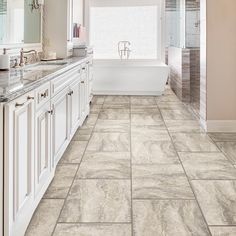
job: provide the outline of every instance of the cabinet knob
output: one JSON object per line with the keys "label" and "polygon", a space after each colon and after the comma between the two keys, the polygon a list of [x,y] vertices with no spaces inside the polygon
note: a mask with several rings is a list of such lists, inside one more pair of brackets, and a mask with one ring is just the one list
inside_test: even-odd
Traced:
{"label": "cabinet knob", "polygon": [[52,115],[53,114],[53,110],[51,110],[49,111],[47,112]]}

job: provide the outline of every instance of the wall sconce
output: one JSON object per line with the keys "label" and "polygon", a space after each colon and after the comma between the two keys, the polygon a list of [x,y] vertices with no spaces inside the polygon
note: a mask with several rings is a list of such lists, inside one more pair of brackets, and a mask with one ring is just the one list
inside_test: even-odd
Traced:
{"label": "wall sconce", "polygon": [[32,0],[32,3],[30,4],[31,8],[32,13],[34,10],[40,10],[43,4],[44,4],[44,0]]}

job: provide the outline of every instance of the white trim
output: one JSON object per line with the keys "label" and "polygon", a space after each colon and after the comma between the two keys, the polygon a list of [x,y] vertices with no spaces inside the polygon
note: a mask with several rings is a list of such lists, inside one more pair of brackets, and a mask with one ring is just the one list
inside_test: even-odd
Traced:
{"label": "white trim", "polygon": [[138,96],[140,95],[141,96],[159,96],[163,95],[163,92],[159,91],[107,91],[103,90],[105,91],[93,91],[93,95],[125,95],[123,96],[127,95]]}
{"label": "white trim", "polygon": [[205,130],[208,132],[225,132],[229,133],[236,132],[236,120],[207,120],[209,121],[205,121]]}

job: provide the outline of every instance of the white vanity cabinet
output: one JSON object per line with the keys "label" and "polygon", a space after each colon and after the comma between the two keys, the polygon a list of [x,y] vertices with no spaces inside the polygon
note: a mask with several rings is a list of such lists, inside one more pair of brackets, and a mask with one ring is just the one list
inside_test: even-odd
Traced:
{"label": "white vanity cabinet", "polygon": [[15,100],[4,105],[4,116],[5,120],[4,129],[4,200],[4,236],[23,236],[34,212],[37,206],[47,189],[54,176],[56,166],[60,160],[78,128],[82,125],[89,112],[89,72],[88,61],[75,66],[56,76],[49,81],[44,83],[39,87]]}
{"label": "white vanity cabinet", "polygon": [[34,203],[34,117],[35,113],[34,108],[34,92],[25,95],[13,101],[5,106],[5,147],[4,170],[4,227],[5,235],[23,235],[33,213],[32,211],[32,207]]}
{"label": "white vanity cabinet", "polygon": [[60,159],[68,144],[69,140],[69,112],[68,114],[69,108],[69,89],[67,88],[61,92],[54,97],[51,101],[52,111],[52,152],[53,164],[53,168],[56,166]]}
{"label": "white vanity cabinet", "polygon": [[51,106],[50,101],[45,104],[36,112],[35,119],[35,174],[34,172],[35,180],[35,197],[37,200],[41,198],[51,181],[53,174],[52,176],[51,153]]}
{"label": "white vanity cabinet", "polygon": [[80,80],[76,80],[69,88],[69,94],[70,112],[69,110],[70,118],[69,131],[71,138],[72,138],[76,131],[78,127],[79,126],[81,125],[81,121],[80,106]]}
{"label": "white vanity cabinet", "polygon": [[89,98],[89,102],[91,102],[93,97],[92,89],[94,77],[93,75],[94,71],[93,66],[93,62],[94,61],[90,60],[87,62],[88,76],[88,90]]}

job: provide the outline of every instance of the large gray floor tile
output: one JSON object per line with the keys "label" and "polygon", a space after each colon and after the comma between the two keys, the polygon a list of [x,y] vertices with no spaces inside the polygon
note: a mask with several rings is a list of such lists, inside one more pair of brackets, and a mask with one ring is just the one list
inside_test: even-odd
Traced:
{"label": "large gray floor tile", "polygon": [[131,229],[131,225],[129,224],[60,224],[62,223],[58,224],[53,235],[54,236],[131,236],[132,234]]}
{"label": "large gray floor tile", "polygon": [[87,126],[85,127],[90,126],[94,126],[98,118],[98,115],[100,114],[90,114],[86,119],[83,124],[82,127]]}
{"label": "large gray floor tile", "polygon": [[181,164],[137,164],[133,164],[132,167],[132,177],[135,178],[158,178],[156,179],[163,178],[169,178],[174,177],[172,178],[181,177],[185,177],[185,174]]}
{"label": "large gray floor tile", "polygon": [[105,104],[122,104],[126,103],[129,104],[130,102],[130,96],[106,96],[105,100]]}
{"label": "large gray floor tile", "polygon": [[104,103],[103,105],[103,109],[130,109],[130,104],[128,103]]}
{"label": "large gray floor tile", "polygon": [[93,126],[82,126],[84,127],[80,127],[75,134],[73,138],[73,141],[87,141],[89,140],[91,135],[93,131]]}
{"label": "large gray floor tile", "polygon": [[89,153],[84,155],[83,161],[80,166],[77,178],[101,178],[105,179],[120,178],[130,178],[130,153],[104,153],[100,152],[102,153]]}
{"label": "large gray floor tile", "polygon": [[156,99],[155,101],[155,97],[141,96],[132,96],[131,99],[131,105],[132,107],[147,106],[151,105],[152,107],[152,105],[157,106]]}
{"label": "large gray floor tile", "polygon": [[194,197],[189,184],[183,169],[181,165],[155,165],[133,165],[132,170],[132,175],[133,181],[132,179],[133,198],[137,198],[164,199],[173,199],[177,198],[186,199],[193,199]]}
{"label": "large gray floor tile", "polygon": [[87,148],[87,152],[129,152],[130,150],[130,135],[127,133],[93,133]]}
{"label": "large gray floor tile", "polygon": [[132,132],[131,139],[132,155],[132,159],[133,163],[137,164],[166,163],[177,163],[179,162],[173,145],[168,134],[166,133],[164,134],[162,133],[167,131],[160,131],[160,134],[155,132],[138,133]]}
{"label": "large gray floor tile", "polygon": [[56,199],[42,199],[40,203],[34,214],[26,233],[25,236],[51,236],[52,234],[61,210],[63,206],[64,202],[64,200]]}
{"label": "large gray floor tile", "polygon": [[56,170],[55,176],[48,189],[44,196],[44,198],[66,198],[67,195],[69,191],[69,189],[76,174],[77,168],[78,170],[78,165],[74,165],[68,164],[70,165],[58,165],[57,169]]}
{"label": "large gray floor tile", "polygon": [[128,109],[102,109],[99,115],[99,119],[102,120],[130,120],[130,110]]}
{"label": "large gray floor tile", "polygon": [[217,147],[206,134],[202,133],[196,134],[198,133],[171,133],[172,138],[177,151],[182,152],[219,152],[219,150]]}
{"label": "large gray floor tile", "polygon": [[92,103],[93,104],[98,104],[96,105],[103,104],[105,100],[105,96],[93,96]]}
{"label": "large gray floor tile", "polygon": [[223,227],[219,226],[217,227],[210,227],[210,229],[212,236],[235,236],[236,234],[236,226],[234,227]]}
{"label": "large gray floor tile", "polygon": [[176,95],[172,94],[167,94],[169,95],[158,96],[156,99],[157,102],[180,102],[180,101]]}
{"label": "large gray floor tile", "polygon": [[195,120],[195,118],[190,112],[185,109],[181,109],[177,110],[173,109],[174,110],[170,109],[169,110],[167,109],[161,109],[161,112],[164,120]]}
{"label": "large gray floor tile", "polygon": [[217,142],[220,141],[218,142],[235,141],[236,143],[236,133],[208,133],[208,134],[213,140]]}
{"label": "large gray floor tile", "polygon": [[102,104],[92,104],[90,107],[90,113],[93,114],[98,114],[101,110],[103,106]]}
{"label": "large gray floor tile", "polygon": [[154,201],[134,201],[133,204],[134,234],[136,236],[211,236],[206,225],[196,202],[191,200],[156,200]]}
{"label": "large gray floor tile", "polygon": [[185,176],[179,177],[175,177],[173,173],[173,177],[167,177],[163,176],[158,178],[149,178],[137,179],[133,179],[132,184],[133,198],[138,199],[194,199],[194,196],[192,192],[191,188],[187,179]]}
{"label": "large gray floor tile", "polygon": [[130,180],[79,180],[79,179],[74,182],[68,197],[66,201],[60,217],[59,222],[126,222],[131,222],[131,199]]}
{"label": "large gray floor tile", "polygon": [[217,145],[220,149],[226,156],[231,163],[236,164],[236,142],[218,142],[216,143]]}
{"label": "large gray floor tile", "polygon": [[142,113],[144,114],[138,113],[132,113],[131,116],[131,121],[132,125],[154,125],[159,124],[162,119],[161,115],[159,114],[161,113]]}
{"label": "large gray floor tile", "polygon": [[179,153],[182,162],[187,174],[190,179],[236,179],[236,170],[233,166],[226,158],[222,153]]}
{"label": "large gray floor tile", "polygon": [[158,105],[159,109],[162,109],[160,110],[165,109],[180,110],[181,110],[185,109],[187,112],[187,109],[185,105],[182,104],[184,103],[178,102],[158,102]]}
{"label": "large gray floor tile", "polygon": [[155,105],[151,106],[147,106],[135,107],[136,106],[132,107],[131,108],[131,115],[132,113],[139,114],[145,114],[156,113],[160,114],[160,112],[157,106]]}
{"label": "large gray floor tile", "polygon": [[116,133],[128,133],[130,130],[130,121],[128,120],[98,120],[94,129],[94,132],[100,132],[109,133],[107,132]]}
{"label": "large gray floor tile", "polygon": [[236,225],[236,181],[224,180],[215,181],[205,180],[193,180],[192,183],[193,188],[200,206],[208,224],[209,225]]}
{"label": "large gray floor tile", "polygon": [[131,123],[131,134],[140,133],[140,134],[147,133],[147,132],[150,133],[164,134],[168,135],[168,132],[165,125],[163,121],[159,120],[161,121],[159,121],[154,125],[132,125]]}
{"label": "large gray floor tile", "polygon": [[198,122],[194,120],[166,120],[165,123],[170,133],[171,132],[181,132],[196,133],[203,132],[203,130]]}
{"label": "large gray floor tile", "polygon": [[72,141],[68,147],[61,160],[60,159],[60,164],[71,164],[71,163],[75,164],[80,163],[86,148],[86,147],[88,143],[87,141]]}

